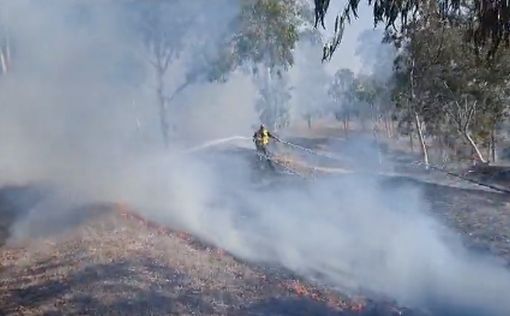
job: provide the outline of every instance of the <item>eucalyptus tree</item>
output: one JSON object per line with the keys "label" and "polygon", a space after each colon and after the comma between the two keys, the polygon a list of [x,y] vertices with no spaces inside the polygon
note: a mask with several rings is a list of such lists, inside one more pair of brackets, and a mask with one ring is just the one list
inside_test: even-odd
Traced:
{"label": "eucalyptus tree", "polygon": [[240,0],[240,13],[231,26],[234,31],[232,36],[227,37],[224,49],[213,65],[210,77],[211,80],[225,80],[231,72],[239,68],[251,74],[255,84],[258,88],[259,98],[256,105],[261,121],[274,129],[278,129],[287,125],[289,120],[289,103],[291,95],[291,88],[289,84],[288,71],[294,64],[294,51],[300,35],[308,33],[311,29],[302,26],[313,23],[312,8],[307,6],[306,1],[298,0]]}
{"label": "eucalyptus tree", "polygon": [[[510,2],[505,0],[387,0],[366,0],[373,8],[374,25],[384,24],[386,29],[401,30],[405,29],[410,21],[420,17],[419,10],[432,6],[436,7],[442,19],[453,25],[463,23],[466,27],[464,39],[472,43],[476,49],[487,47],[487,55],[490,59],[504,42],[507,46],[510,41]],[[341,41],[346,27],[346,23],[350,23],[352,19],[358,17],[358,10],[361,0],[347,0],[345,6],[342,11],[337,13],[332,39],[324,47],[323,61],[331,58]],[[324,19],[329,10],[331,0],[315,0],[315,26],[321,25],[325,28]]]}
{"label": "eucalyptus tree", "polygon": [[170,138],[169,105],[169,94],[167,90],[166,75],[173,61],[177,59],[183,51],[186,43],[188,30],[194,22],[195,16],[185,0],[156,0],[148,2],[132,1],[127,4],[132,17],[134,27],[139,35],[145,51],[146,59],[153,69],[156,83],[156,92],[159,115],[161,133],[165,147],[168,147]]}

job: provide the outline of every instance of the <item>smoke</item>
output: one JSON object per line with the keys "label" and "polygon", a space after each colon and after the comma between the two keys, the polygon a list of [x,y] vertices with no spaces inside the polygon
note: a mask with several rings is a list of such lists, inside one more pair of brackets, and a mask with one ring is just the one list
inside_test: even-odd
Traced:
{"label": "smoke", "polygon": [[325,114],[327,108],[330,104],[330,100],[327,91],[332,78],[327,74],[325,66],[317,56],[320,56],[322,52],[322,42],[318,40],[308,39],[299,41],[297,47],[295,54],[295,65],[291,70],[290,74],[292,87],[291,112],[291,117],[294,122],[307,117],[312,118],[321,116]]}
{"label": "smoke", "polygon": [[[257,96],[251,81],[239,73],[224,84],[195,83],[177,99],[170,113],[178,118],[182,127],[168,150],[163,150],[151,68],[144,59],[136,33],[125,25],[126,8],[105,1],[99,5],[60,1],[3,1],[9,9],[9,24],[14,48],[12,72],[0,78],[0,184],[42,182],[51,187],[53,195],[35,207],[13,227],[15,237],[49,233],[73,218],[67,210],[98,201],[124,202],[151,219],[186,230],[247,260],[280,264],[304,276],[321,280],[335,286],[387,295],[411,306],[428,307],[437,313],[509,314],[510,305],[506,298],[510,285],[510,275],[500,262],[471,253],[447,230],[427,215],[428,205],[417,188],[389,186],[376,177],[353,175],[349,176],[320,178],[309,182],[276,180],[262,187],[257,180],[260,175],[253,167],[252,152],[238,147],[222,150],[190,150],[200,141],[218,137],[247,136],[256,120],[253,107]],[[220,13],[235,12],[231,1],[214,4],[204,1],[205,11],[199,5],[195,10],[207,19],[221,21],[191,38],[210,38],[219,41],[216,30],[227,28],[228,22]],[[176,87],[183,80],[196,45],[189,45],[175,64],[177,71],[168,73]]]}
{"label": "smoke", "polygon": [[372,75],[377,80],[383,82],[388,80],[392,76],[393,62],[397,54],[396,48],[391,43],[382,43],[384,32],[376,29],[374,30],[366,30],[360,33],[358,40],[358,44],[356,48],[356,53],[362,62],[361,72],[367,74]]}

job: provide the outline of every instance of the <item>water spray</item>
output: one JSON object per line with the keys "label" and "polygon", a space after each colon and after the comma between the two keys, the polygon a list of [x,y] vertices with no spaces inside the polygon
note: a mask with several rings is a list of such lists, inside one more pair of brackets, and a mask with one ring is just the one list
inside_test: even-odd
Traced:
{"label": "water spray", "polygon": [[187,149],[184,153],[187,153],[185,154],[196,152],[202,150],[219,145],[233,141],[238,140],[248,141],[252,140],[248,137],[240,136],[233,136],[229,137],[212,140],[195,147]]}

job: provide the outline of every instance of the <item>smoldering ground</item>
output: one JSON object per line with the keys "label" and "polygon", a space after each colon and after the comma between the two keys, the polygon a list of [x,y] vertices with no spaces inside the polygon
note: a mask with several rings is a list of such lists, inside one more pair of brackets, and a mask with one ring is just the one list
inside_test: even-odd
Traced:
{"label": "smoldering ground", "polygon": [[[350,176],[320,178],[310,181],[288,179],[260,186],[256,180],[259,175],[253,168],[253,153],[250,149],[185,151],[197,144],[197,140],[209,140],[214,137],[249,136],[251,124],[257,123],[253,108],[256,92],[249,79],[241,73],[225,84],[201,84],[193,86],[175,102],[182,107],[171,111],[184,127],[169,149],[162,149],[150,69],[144,62],[134,62],[136,72],[119,73],[119,65],[135,60],[136,37],[123,28],[122,14],[116,6],[79,4],[87,12],[84,24],[77,24],[69,17],[76,5],[66,1],[53,1],[47,6],[35,1],[6,1],[9,6],[9,25],[18,51],[16,64],[11,74],[0,79],[0,158],[1,182],[5,184],[41,182],[50,187],[52,193],[33,208],[13,226],[13,237],[46,235],[72,223],[68,210],[99,201],[123,202],[147,217],[169,226],[181,228],[246,260],[279,264],[297,273],[338,287],[366,291],[389,296],[411,306],[426,307],[437,313],[484,314],[505,315],[510,311],[510,304],[506,298],[510,285],[510,274],[496,259],[478,256],[467,251],[453,234],[426,214],[428,206],[415,186],[386,187],[374,176]],[[175,62],[181,70],[189,65],[183,58]],[[214,120],[223,116],[221,125]]]}
{"label": "smoldering ground", "polygon": [[[171,170],[173,164],[179,173],[154,182],[158,175],[146,173],[145,168],[137,178],[150,180],[152,193],[143,199],[135,198],[129,203],[145,210],[153,208],[154,212],[146,214],[162,222],[183,227],[200,237],[230,251],[234,254],[248,260],[278,263],[305,276],[314,277],[334,285],[386,294],[412,306],[433,307],[435,312],[447,309],[464,315],[469,311],[474,314],[504,314],[508,307],[505,300],[509,277],[504,267],[491,259],[479,257],[463,249],[459,240],[425,214],[426,204],[422,202],[419,191],[413,188],[383,188],[377,178],[356,176],[279,184],[256,190],[251,188],[248,164],[243,159],[230,156],[198,159],[195,166],[165,160],[159,162],[162,166],[153,170]],[[136,192],[128,190],[130,197],[136,196]]]}

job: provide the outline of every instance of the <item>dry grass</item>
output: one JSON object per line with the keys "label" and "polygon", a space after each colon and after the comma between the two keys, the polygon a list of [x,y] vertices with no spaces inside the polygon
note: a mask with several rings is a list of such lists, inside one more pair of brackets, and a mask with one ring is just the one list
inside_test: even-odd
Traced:
{"label": "dry grass", "polygon": [[[396,142],[391,140],[387,140],[388,150],[385,154],[394,172],[379,172],[382,183],[382,187],[390,190],[396,186],[409,185],[419,188],[430,206],[430,213],[446,225],[452,228],[462,236],[467,246],[478,251],[491,253],[504,259],[510,267],[510,195],[497,193],[485,188],[434,171],[425,172],[423,168],[410,163],[421,157],[416,153],[409,153]],[[344,141],[335,137],[343,134],[337,123],[322,122],[311,130],[303,129],[301,134],[303,137],[294,139],[297,143],[308,148],[319,149],[333,139],[337,142],[335,155],[340,156],[345,155],[347,159],[350,154],[342,151]],[[469,174],[470,178],[505,188],[510,188],[510,167],[491,166],[477,169]],[[316,168],[315,171],[322,171],[326,173],[334,173],[339,176],[347,172],[341,172],[342,162],[335,162],[335,168]],[[306,169],[304,161],[298,161],[292,167],[302,170]],[[290,166],[292,159],[288,158],[284,161]]]}
{"label": "dry grass", "polygon": [[0,248],[0,256],[2,264],[0,276],[0,311],[8,315],[169,315],[367,315],[378,309],[377,315],[397,315],[402,312],[393,306],[354,299],[313,285],[285,274],[273,274],[265,270],[239,261],[224,252],[199,242],[187,234],[177,233],[149,222],[128,212],[113,211],[106,214],[98,215],[65,234],[44,239],[30,240]]}
{"label": "dry grass", "polygon": [[[269,268],[240,261],[220,249],[207,245],[184,233],[180,233],[147,221],[118,205],[105,212],[91,212],[94,216],[61,233],[2,246],[0,250],[0,314],[13,315],[258,315],[414,315],[419,313],[399,308],[392,303],[376,302],[360,297],[351,297],[305,281],[279,268]],[[508,197],[487,192],[467,190],[430,183],[416,183],[423,186],[426,198],[431,201],[434,214],[463,234],[471,246],[488,250],[510,261],[510,210]],[[0,242],[13,220],[13,212],[8,205],[2,204],[0,195]],[[398,186],[411,180],[391,178],[383,186]],[[306,164],[294,161],[293,167],[306,169]],[[281,156],[281,162],[288,164],[293,162],[289,159]]]}

